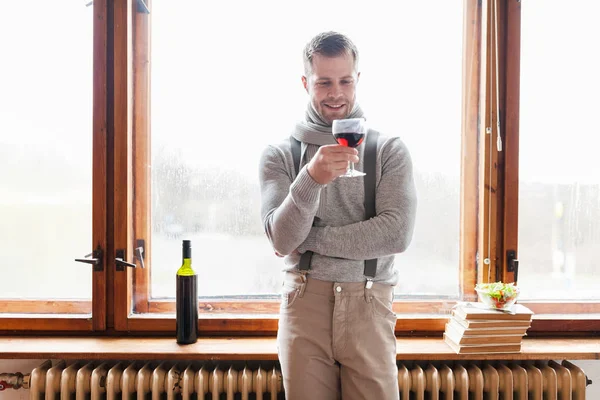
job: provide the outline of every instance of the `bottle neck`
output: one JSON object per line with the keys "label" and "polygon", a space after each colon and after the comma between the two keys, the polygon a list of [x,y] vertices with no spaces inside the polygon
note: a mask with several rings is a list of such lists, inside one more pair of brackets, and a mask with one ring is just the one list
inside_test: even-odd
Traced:
{"label": "bottle neck", "polygon": [[192,268],[191,249],[191,247],[183,247],[182,256],[182,260],[183,258],[182,264],[180,268],[177,272],[177,275],[184,276],[191,276],[196,274]]}

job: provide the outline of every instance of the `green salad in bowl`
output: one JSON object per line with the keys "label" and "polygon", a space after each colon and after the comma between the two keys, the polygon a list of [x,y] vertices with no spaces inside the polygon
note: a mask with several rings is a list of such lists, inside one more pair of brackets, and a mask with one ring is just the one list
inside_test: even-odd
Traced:
{"label": "green salad in bowl", "polygon": [[519,295],[519,288],[513,283],[494,282],[494,283],[477,284],[475,288],[478,294],[480,301],[490,308],[495,309],[508,309],[514,305]]}

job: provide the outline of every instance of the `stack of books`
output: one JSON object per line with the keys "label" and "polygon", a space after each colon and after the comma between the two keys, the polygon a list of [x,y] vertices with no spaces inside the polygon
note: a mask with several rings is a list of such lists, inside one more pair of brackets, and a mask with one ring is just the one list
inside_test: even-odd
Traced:
{"label": "stack of books", "polygon": [[445,327],[444,340],[457,354],[498,353],[517,353],[521,351],[522,340],[531,324],[533,312],[525,306],[518,304],[512,306],[510,310],[506,311],[495,310],[487,308],[481,303],[459,303],[452,311],[451,317]]}

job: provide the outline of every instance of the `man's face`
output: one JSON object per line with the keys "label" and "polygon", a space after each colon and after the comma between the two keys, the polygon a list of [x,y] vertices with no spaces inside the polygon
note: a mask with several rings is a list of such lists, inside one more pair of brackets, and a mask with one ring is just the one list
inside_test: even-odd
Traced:
{"label": "man's face", "polygon": [[351,54],[345,54],[333,57],[327,57],[319,54],[314,54],[312,62],[312,73],[308,76],[303,76],[302,80],[305,88],[315,109],[318,113],[327,123],[331,124],[333,120],[346,118],[351,112],[355,103],[356,91],[356,87],[360,74],[355,71],[353,58]]}

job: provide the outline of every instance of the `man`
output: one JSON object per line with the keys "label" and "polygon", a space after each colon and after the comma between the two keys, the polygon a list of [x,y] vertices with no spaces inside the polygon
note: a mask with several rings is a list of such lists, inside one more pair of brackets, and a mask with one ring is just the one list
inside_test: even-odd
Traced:
{"label": "man", "polygon": [[[336,144],[331,131],[332,120],[363,117],[363,113],[356,101],[356,88],[360,75],[358,71],[358,51],[349,38],[333,31],[317,35],[307,45],[304,52],[305,75],[301,79],[310,99],[304,121],[298,123],[290,138],[275,146],[266,147],[261,159],[260,176],[262,201],[261,212],[266,233],[276,253],[285,257],[284,280],[277,341],[287,400],[322,399],[398,399],[395,328],[396,316],[392,310],[393,290],[400,277],[393,266],[394,254],[403,252],[411,241],[416,210],[416,197],[409,152],[399,138],[378,137],[375,165],[376,200],[375,217],[366,220],[363,181],[368,177],[337,178],[345,173],[348,161],[357,163],[357,170],[364,171],[363,159],[365,144],[353,149]],[[297,176],[292,152],[294,140],[300,141],[300,164]],[[375,276],[366,275],[366,260],[377,259]]]}

